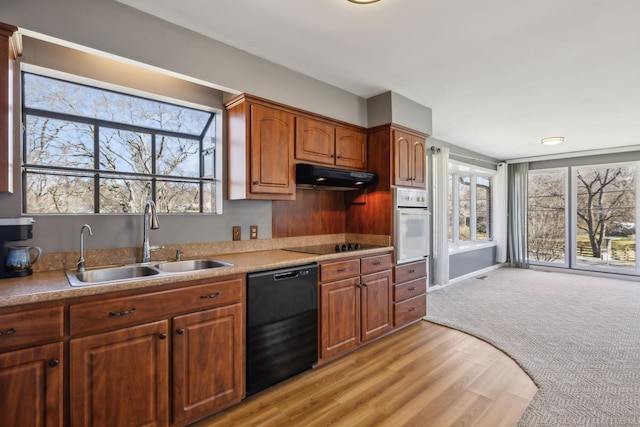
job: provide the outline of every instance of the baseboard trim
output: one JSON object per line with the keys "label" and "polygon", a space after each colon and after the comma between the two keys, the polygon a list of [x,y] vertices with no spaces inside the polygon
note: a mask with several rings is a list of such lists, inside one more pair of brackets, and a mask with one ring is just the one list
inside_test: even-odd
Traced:
{"label": "baseboard trim", "polygon": [[496,270],[505,266],[508,266],[508,263],[502,263],[498,264],[495,264],[486,268],[472,272],[462,276],[460,276],[450,280],[449,283],[442,285],[437,285],[428,287],[427,292],[433,291],[467,279],[475,277],[482,274],[487,273],[491,271]]}

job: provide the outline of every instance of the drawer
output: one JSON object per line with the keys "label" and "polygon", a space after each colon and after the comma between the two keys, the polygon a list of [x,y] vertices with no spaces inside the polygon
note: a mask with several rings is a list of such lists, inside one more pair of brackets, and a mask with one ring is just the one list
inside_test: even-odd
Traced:
{"label": "drawer", "polygon": [[384,254],[362,258],[361,261],[361,274],[367,274],[380,271],[391,269],[392,265],[392,257],[390,253],[386,253],[388,254]]}
{"label": "drawer", "polygon": [[420,319],[426,315],[426,294],[422,294],[407,300],[394,304],[394,326],[399,327]]}
{"label": "drawer", "polygon": [[361,275],[360,274],[360,259],[350,259],[352,260],[339,261],[324,263],[320,264],[320,282],[329,282]]}
{"label": "drawer", "polygon": [[219,306],[243,300],[244,292],[244,282],[242,278],[235,279],[193,286],[179,289],[105,300],[74,305],[70,306],[70,335],[78,335],[116,328],[167,317],[176,314]]}
{"label": "drawer", "polygon": [[421,278],[395,285],[394,288],[394,302],[400,302],[412,298],[418,295],[426,293],[426,277]]}
{"label": "drawer", "polygon": [[47,341],[61,339],[64,333],[64,310],[62,306],[56,307],[23,311],[19,312],[0,315],[0,351],[11,348]]}
{"label": "drawer", "polygon": [[394,283],[400,283],[408,281],[422,277],[426,277],[426,260],[421,260],[419,261],[395,266],[394,271]]}

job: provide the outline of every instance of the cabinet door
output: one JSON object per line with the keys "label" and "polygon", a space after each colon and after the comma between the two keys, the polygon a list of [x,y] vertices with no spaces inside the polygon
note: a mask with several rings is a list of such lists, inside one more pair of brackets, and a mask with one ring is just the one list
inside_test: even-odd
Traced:
{"label": "cabinet door", "polygon": [[330,165],[334,165],[335,161],[335,129],[333,125],[303,117],[296,117],[296,124],[295,153],[295,158],[299,160],[303,160]]}
{"label": "cabinet door", "polygon": [[393,133],[394,137],[393,145],[394,159],[394,184],[400,186],[411,186],[413,177],[412,164],[412,158],[413,154],[412,145],[412,136],[409,134],[395,130]]}
{"label": "cabinet door", "polygon": [[164,320],[77,339],[70,340],[71,367],[71,425],[76,426],[110,427],[115,426],[139,426],[152,427],[168,425],[168,347],[168,321]]}
{"label": "cabinet door", "polygon": [[222,408],[240,401],[244,394],[244,361],[243,357],[244,339],[244,327],[242,303],[190,314],[174,318],[173,381],[173,396],[174,422],[181,424],[195,420]]}
{"label": "cabinet door", "polygon": [[366,169],[366,154],[367,150],[366,141],[366,134],[355,130],[340,127],[336,127],[335,148],[336,157],[334,162],[338,166],[356,169]]}
{"label": "cabinet door", "polygon": [[294,115],[275,109],[259,105],[251,105],[250,179],[250,192],[254,194],[270,194],[293,195],[295,191],[295,172],[292,165],[294,133]]}
{"label": "cabinet door", "polygon": [[41,427],[63,426],[63,360],[62,343],[54,343],[46,345],[0,354],[0,426]]}
{"label": "cabinet door", "polygon": [[362,317],[362,342],[379,336],[393,329],[392,274],[390,270],[380,272],[367,275],[361,277],[362,287],[361,295],[362,305],[361,309]]}
{"label": "cabinet door", "polygon": [[320,291],[321,329],[320,359],[324,359],[339,355],[350,349],[359,345],[360,341],[360,300],[359,277],[322,284]]}
{"label": "cabinet door", "polygon": [[424,138],[413,136],[411,145],[412,151],[411,159],[413,164],[412,169],[412,187],[425,188],[426,186],[426,141]]}

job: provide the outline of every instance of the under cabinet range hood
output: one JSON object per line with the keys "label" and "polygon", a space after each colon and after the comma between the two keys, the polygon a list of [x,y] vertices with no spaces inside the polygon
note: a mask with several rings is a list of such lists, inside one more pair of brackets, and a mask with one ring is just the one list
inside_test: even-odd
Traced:
{"label": "under cabinet range hood", "polygon": [[297,188],[308,189],[344,191],[360,189],[377,182],[377,175],[369,172],[354,171],[313,165],[309,164],[299,163],[296,166],[296,184]]}

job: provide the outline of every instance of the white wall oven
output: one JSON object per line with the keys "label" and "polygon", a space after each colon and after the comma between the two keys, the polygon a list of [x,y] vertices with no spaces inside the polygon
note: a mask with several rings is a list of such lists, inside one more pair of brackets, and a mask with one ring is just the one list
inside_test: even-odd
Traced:
{"label": "white wall oven", "polygon": [[400,264],[422,259],[428,256],[430,244],[429,237],[429,223],[430,213],[428,205],[428,192],[425,190],[396,187],[394,190],[394,242],[396,263]]}

